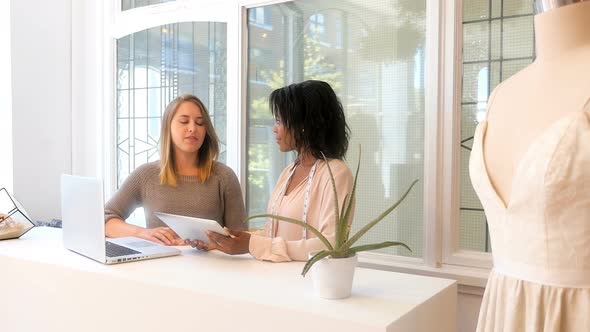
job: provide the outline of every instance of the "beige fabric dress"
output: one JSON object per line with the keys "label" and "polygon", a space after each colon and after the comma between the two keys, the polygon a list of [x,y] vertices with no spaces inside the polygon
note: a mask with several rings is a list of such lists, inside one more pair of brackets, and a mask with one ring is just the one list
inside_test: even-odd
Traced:
{"label": "beige fabric dress", "polygon": [[514,174],[511,197],[506,206],[496,193],[488,176],[483,151],[487,122],[481,122],[476,129],[470,163],[471,180],[484,208],[488,222],[493,253],[494,267],[490,274],[480,311],[477,332],[498,331],[506,332],[515,331],[590,331],[590,106],[587,102],[581,111],[569,113],[544,131],[530,146],[519,162]]}

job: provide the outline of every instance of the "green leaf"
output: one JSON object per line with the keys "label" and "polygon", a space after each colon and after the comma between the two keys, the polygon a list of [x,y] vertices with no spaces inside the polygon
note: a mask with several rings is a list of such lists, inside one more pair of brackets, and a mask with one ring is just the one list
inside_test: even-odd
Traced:
{"label": "green leaf", "polygon": [[416,178],[412,183],[402,197],[395,203],[387,209],[380,215],[375,219],[367,224],[362,228],[353,236],[349,240],[345,242],[340,250],[346,250],[349,248],[368,231],[377,224],[397,207],[404,200],[418,180]]}
{"label": "green leaf", "polygon": [[329,250],[334,250],[333,246],[325,236],[314,227],[302,221],[292,218],[277,215],[269,214],[260,214],[258,215],[250,216],[243,221],[244,223],[252,219],[259,218],[270,218],[279,220],[291,223],[296,224],[305,228],[311,232],[319,238]]}
{"label": "green leaf", "polygon": [[[341,244],[345,242],[348,239],[350,230],[351,228],[348,222],[352,208],[352,207],[355,202],[357,182],[359,172],[360,168],[361,155],[362,155],[361,145],[359,145],[359,157],[355,174],[352,192],[351,197],[345,212],[344,217],[345,230]],[[340,245],[337,246],[340,247]]]}
{"label": "green leaf", "polygon": [[[343,231],[341,225],[342,223],[346,223],[346,219],[339,219],[335,226],[336,228],[336,240],[335,247],[337,248],[341,246],[344,242],[346,239],[344,235],[345,235],[345,231]],[[341,218],[345,215],[345,211],[347,207],[347,203],[350,197],[348,193],[345,197],[342,205],[340,214]]]}
{"label": "green leaf", "polygon": [[303,275],[301,276],[305,276],[306,274],[313,265],[314,264],[320,260],[328,256],[332,255],[335,251],[328,250],[324,250],[317,253],[306,262],[308,263],[305,264],[301,274]]}
{"label": "green leaf", "polygon": [[405,244],[401,242],[387,241],[382,243],[376,244],[372,244],[362,245],[354,247],[348,249],[348,252],[355,253],[363,251],[375,250],[393,246],[402,246],[404,247],[411,252],[413,251]]}
{"label": "green leaf", "polygon": [[330,166],[328,160],[325,156],[323,152],[320,151],[324,160],[326,163],[329,172],[331,185],[334,195],[334,207],[336,219],[335,221],[336,223],[336,237],[338,240],[338,227],[340,219],[339,210],[338,199],[338,195],[336,189],[334,177]]}
{"label": "green leaf", "polygon": [[346,194],[345,198],[344,198],[340,213],[340,216],[344,216],[347,205],[347,201],[350,197],[350,195],[348,194]]}

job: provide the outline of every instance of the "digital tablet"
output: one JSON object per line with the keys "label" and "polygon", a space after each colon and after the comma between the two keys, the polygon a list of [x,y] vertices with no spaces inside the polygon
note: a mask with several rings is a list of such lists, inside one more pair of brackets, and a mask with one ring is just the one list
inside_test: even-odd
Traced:
{"label": "digital tablet", "polygon": [[214,220],[172,214],[159,212],[155,212],[155,215],[183,239],[198,240],[209,243],[210,241],[204,232],[207,230],[212,231],[220,234],[226,236],[230,235],[221,225]]}

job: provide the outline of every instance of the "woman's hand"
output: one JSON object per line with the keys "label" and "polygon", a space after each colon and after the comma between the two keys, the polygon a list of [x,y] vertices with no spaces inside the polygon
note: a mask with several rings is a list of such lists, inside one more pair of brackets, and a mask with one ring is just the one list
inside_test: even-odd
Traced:
{"label": "woman's hand", "polygon": [[186,241],[185,239],[185,244],[189,245],[192,247],[202,251],[207,251],[211,250],[216,249],[216,246],[213,244],[208,243],[198,240],[191,240],[187,239]]}
{"label": "woman's hand", "polygon": [[167,227],[158,227],[149,229],[142,228],[136,236],[140,238],[144,239],[161,244],[171,246],[184,245],[185,243],[174,231]]}
{"label": "woman's hand", "polygon": [[230,233],[230,236],[226,236],[210,231],[206,231],[206,234],[210,241],[210,243],[206,243],[198,240],[191,241],[187,241],[188,244],[200,250],[211,250],[216,249],[225,253],[232,255],[249,253],[250,233],[236,230],[224,229]]}
{"label": "woman's hand", "polygon": [[0,225],[5,226],[3,225],[14,226],[15,223],[13,219],[7,215],[5,214],[0,213]]}

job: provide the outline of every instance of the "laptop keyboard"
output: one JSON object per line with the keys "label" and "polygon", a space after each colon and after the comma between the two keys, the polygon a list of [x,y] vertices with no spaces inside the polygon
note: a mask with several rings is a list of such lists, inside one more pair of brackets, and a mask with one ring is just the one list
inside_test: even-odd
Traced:
{"label": "laptop keyboard", "polygon": [[136,254],[140,254],[141,252],[122,246],[108,241],[105,242],[106,248],[106,256],[109,257],[116,257],[129,255]]}

